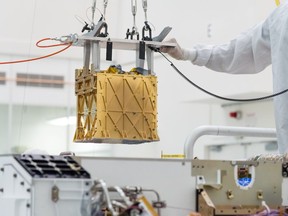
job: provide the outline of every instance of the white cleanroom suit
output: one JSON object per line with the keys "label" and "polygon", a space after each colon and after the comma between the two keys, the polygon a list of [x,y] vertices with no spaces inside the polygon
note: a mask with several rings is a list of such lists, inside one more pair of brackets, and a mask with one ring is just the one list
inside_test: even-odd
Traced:
{"label": "white cleanroom suit", "polygon": [[[246,74],[257,73],[261,71],[266,67],[272,63],[273,79],[273,88],[275,94],[288,88],[288,2],[285,2],[275,9],[263,22],[243,33],[228,43],[221,45],[197,45],[192,49],[189,50],[181,48],[179,45],[174,48],[161,48],[162,51],[167,53],[179,60],[189,60],[194,64],[200,66],[204,66],[210,69],[221,72],[225,72],[233,74]],[[279,153],[288,153],[288,92],[274,98],[274,103],[276,127]]]}

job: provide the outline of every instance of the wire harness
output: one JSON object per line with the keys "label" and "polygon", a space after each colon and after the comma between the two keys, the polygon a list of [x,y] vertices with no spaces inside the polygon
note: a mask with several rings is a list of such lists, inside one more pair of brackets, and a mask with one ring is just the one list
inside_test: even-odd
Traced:
{"label": "wire harness", "polygon": [[160,50],[159,48],[152,48],[152,50],[161,54],[170,64],[173,69],[188,82],[195,87],[205,93],[216,98],[223,100],[235,102],[250,102],[264,100],[278,96],[288,92],[288,89],[286,89],[277,93],[270,95],[261,97],[253,98],[240,99],[224,97],[213,93],[201,87],[192,81],[187,77],[174,65],[172,61],[167,58]]}

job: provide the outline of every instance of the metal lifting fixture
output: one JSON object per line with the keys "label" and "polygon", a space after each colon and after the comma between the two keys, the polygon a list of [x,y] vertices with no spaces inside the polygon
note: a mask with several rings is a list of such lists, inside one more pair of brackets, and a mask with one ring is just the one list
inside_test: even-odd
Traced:
{"label": "metal lifting fixture", "polygon": [[[142,0],[142,4],[145,16],[144,27],[142,29],[142,40],[148,41],[152,41],[152,32],[151,28],[148,23],[147,13],[148,3],[147,5],[147,0]],[[145,32],[148,32],[148,36],[145,36]]]}
{"label": "metal lifting fixture", "polygon": [[137,5],[137,0],[131,0],[131,9],[133,17],[133,26],[130,33],[130,29],[128,27],[126,34],[126,39],[130,39],[129,38],[133,40],[135,35],[136,37],[136,39],[139,40],[139,33],[136,25],[136,21]]}
{"label": "metal lifting fixture", "polygon": [[96,0],[93,0],[91,9],[92,11],[92,18],[91,23],[92,21],[91,25],[93,29],[94,27],[94,20],[95,16],[96,4]]}
{"label": "metal lifting fixture", "polygon": [[105,22],[106,18],[106,11],[108,3],[108,0],[103,0],[103,4],[104,8],[103,13],[103,19]]}

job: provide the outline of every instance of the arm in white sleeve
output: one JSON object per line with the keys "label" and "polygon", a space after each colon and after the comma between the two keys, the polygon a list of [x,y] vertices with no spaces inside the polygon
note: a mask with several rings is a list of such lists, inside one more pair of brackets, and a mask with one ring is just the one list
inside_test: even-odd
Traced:
{"label": "arm in white sleeve", "polygon": [[266,67],[271,64],[271,53],[268,23],[264,22],[251,29],[246,32],[241,34],[233,40],[226,44],[212,46],[210,45],[198,45],[194,47],[194,50],[190,50],[190,52],[195,52],[194,59],[190,59],[193,64],[200,66],[204,66],[212,70],[221,72],[225,72],[235,74],[241,74],[256,73],[262,71]]}

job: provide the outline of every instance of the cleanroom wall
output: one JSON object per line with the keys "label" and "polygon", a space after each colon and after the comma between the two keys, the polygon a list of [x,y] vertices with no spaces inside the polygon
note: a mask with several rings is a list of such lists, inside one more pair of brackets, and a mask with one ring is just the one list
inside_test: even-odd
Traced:
{"label": "cleanroom wall", "polygon": [[[141,157],[160,157],[161,153],[168,154],[182,154],[184,142],[193,129],[201,125],[211,124],[236,125],[246,126],[245,123],[227,121],[227,111],[221,107],[225,102],[215,100],[194,88],[182,79],[159,54],[155,54],[155,68],[158,78],[158,118],[160,142],[136,146],[91,144],[73,144],[73,132],[75,125],[57,126],[48,126],[42,117],[47,113],[57,113],[54,118],[59,117],[58,111],[65,117],[76,115],[74,91],[74,69],[82,66],[83,50],[79,47],[72,47],[67,51],[57,56],[44,60],[14,65],[0,65],[0,71],[6,71],[7,84],[0,87],[1,117],[1,138],[0,153],[20,152],[27,148],[36,148],[45,149],[50,153],[56,154],[61,151],[71,150],[83,155],[91,155]],[[224,43],[262,20],[276,7],[272,0],[206,0],[198,1],[194,0],[174,1],[157,0],[148,2],[148,19],[153,27],[153,35],[157,35],[166,25],[173,28],[168,38],[175,37],[181,46],[188,48],[197,43]],[[89,23],[91,1],[64,0],[60,1],[39,1],[33,0],[25,1],[15,0],[6,2],[4,6],[0,8],[0,20],[2,31],[0,35],[1,61],[26,58],[42,55],[50,51],[36,48],[34,44],[40,39],[47,37],[56,37],[73,33],[81,34],[83,19]],[[226,96],[245,96],[270,93],[272,88],[271,68],[266,69],[263,73],[255,75],[240,75],[234,76],[218,73],[214,73],[206,69],[194,66],[189,62],[184,62],[173,60],[176,66],[191,79],[203,87],[218,94]],[[111,38],[125,38],[126,29],[132,27],[133,23],[130,0],[110,0],[107,9],[107,22],[109,26],[109,34]],[[17,86],[15,79],[19,72],[23,73],[59,75],[64,76],[65,84],[63,89],[55,89]],[[113,55],[112,63],[103,61],[103,70],[111,64],[121,64],[127,70],[134,66],[135,56],[129,52],[116,51]],[[260,116],[269,116],[269,124],[262,124],[261,121],[249,126],[268,127],[274,127],[270,108],[262,108]],[[138,1],[137,20],[137,27],[141,33],[144,19],[141,1]],[[97,7],[102,11],[102,1],[97,1]],[[13,133],[13,128],[19,129],[19,135]],[[38,120],[38,124],[33,124],[33,120]],[[96,11],[96,20],[100,14]],[[25,113],[25,107],[31,111]]]}

